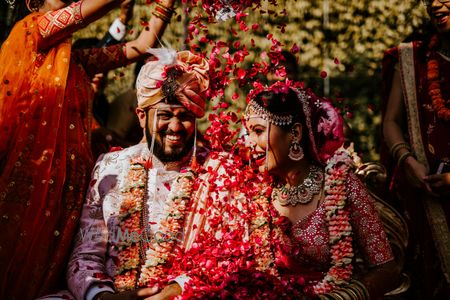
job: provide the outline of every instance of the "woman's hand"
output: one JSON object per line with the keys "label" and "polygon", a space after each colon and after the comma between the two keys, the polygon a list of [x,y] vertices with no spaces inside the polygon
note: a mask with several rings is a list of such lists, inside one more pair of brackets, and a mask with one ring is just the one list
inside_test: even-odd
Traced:
{"label": "woman's hand", "polygon": [[450,196],[450,173],[442,173],[444,174],[439,174],[429,175],[424,177],[424,181],[431,186],[433,192],[442,196]]}
{"label": "woman's hand", "polygon": [[119,18],[121,22],[125,25],[129,24],[128,23],[131,19],[133,15],[133,10],[135,2],[135,0],[126,0],[120,4],[120,11]]}
{"label": "woman's hand", "polygon": [[427,167],[421,163],[417,161],[414,157],[410,156],[404,162],[403,167],[407,177],[408,182],[414,187],[420,188],[433,195],[436,196],[428,182],[424,180],[428,173]]}

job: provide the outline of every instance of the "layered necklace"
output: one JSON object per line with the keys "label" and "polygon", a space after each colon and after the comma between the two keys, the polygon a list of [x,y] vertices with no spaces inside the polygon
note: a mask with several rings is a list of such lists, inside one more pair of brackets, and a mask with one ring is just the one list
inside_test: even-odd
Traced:
{"label": "layered necklace", "polygon": [[272,199],[276,200],[283,206],[289,206],[287,205],[295,206],[299,204],[307,204],[311,202],[314,196],[320,192],[324,178],[324,174],[322,168],[315,165],[311,165],[308,176],[304,179],[302,183],[296,186],[290,187],[285,186],[287,185],[280,185],[274,188],[272,192]]}
{"label": "layered necklace", "polygon": [[[428,47],[429,53],[429,57],[427,63],[428,92],[429,95],[432,101],[432,106],[437,115],[438,118],[445,121],[450,121],[450,109],[447,107],[450,106],[450,99],[444,100],[441,89],[441,80],[440,76],[439,63],[437,58],[432,58],[430,54],[436,50],[439,43],[438,35],[434,35],[431,39]],[[442,50],[439,51],[442,52]]]}

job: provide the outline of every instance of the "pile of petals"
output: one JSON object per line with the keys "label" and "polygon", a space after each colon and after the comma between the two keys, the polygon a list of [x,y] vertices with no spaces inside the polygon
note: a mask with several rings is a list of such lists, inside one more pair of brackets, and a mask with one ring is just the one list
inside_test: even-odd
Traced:
{"label": "pile of petals", "polygon": [[[279,297],[290,299],[299,299],[302,295],[302,287],[305,279],[300,275],[292,275],[280,276],[277,271],[274,249],[281,245],[279,241],[271,240],[278,237],[269,229],[273,225],[284,225],[272,222],[270,205],[267,197],[270,193],[270,188],[261,190],[261,184],[269,186],[262,175],[254,170],[238,156],[230,155],[223,155],[212,152],[211,157],[220,161],[225,171],[219,174],[215,170],[207,169],[202,171],[208,173],[212,191],[209,197],[213,198],[204,212],[210,228],[197,235],[195,242],[189,250],[184,253],[177,253],[169,276],[173,278],[179,275],[186,275],[191,278],[184,288],[184,292],[180,299],[229,299],[273,299]],[[215,197],[214,193],[230,192],[228,197]]]}
{"label": "pile of petals", "polygon": [[193,249],[185,256],[185,260],[189,259],[192,268],[188,273],[191,279],[185,286],[185,291],[179,299],[275,299],[280,297],[284,299],[299,299],[301,296],[302,285],[304,282],[303,278],[299,276],[286,277],[281,279],[266,272],[257,271],[252,264],[253,258],[250,245],[242,242],[242,232],[234,232],[218,242],[213,242],[214,238],[210,236],[205,236],[203,241],[199,241],[197,249]]}

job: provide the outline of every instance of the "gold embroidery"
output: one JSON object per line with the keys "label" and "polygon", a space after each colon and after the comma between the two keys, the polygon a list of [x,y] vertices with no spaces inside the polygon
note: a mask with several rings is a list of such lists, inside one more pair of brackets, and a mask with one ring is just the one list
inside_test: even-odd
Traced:
{"label": "gold embroidery", "polygon": [[67,7],[56,11],[49,12],[42,16],[39,20],[38,24],[41,35],[46,38],[56,33],[73,24],[77,25],[82,23],[81,7],[82,1],[74,3]]}
{"label": "gold embroidery", "polygon": [[399,55],[401,71],[401,75],[405,101],[405,105],[407,110],[407,115],[411,146],[418,160],[428,168],[429,167],[425,152],[424,145],[422,141],[421,131],[419,117],[419,113],[417,103],[416,85],[413,52],[413,47],[412,43],[401,43],[399,49]]}

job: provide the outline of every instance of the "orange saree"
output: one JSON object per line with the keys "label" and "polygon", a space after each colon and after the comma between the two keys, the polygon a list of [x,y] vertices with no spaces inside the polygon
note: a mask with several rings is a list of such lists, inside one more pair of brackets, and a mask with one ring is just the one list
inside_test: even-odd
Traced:
{"label": "orange saree", "polygon": [[92,165],[92,160],[88,140],[90,130],[89,117],[89,103],[92,97],[89,79],[83,69],[74,62],[71,53],[71,39],[65,39],[49,49],[40,49],[39,44],[42,38],[37,25],[40,14],[34,13],[17,23],[7,40],[3,43],[0,54],[0,243],[0,299],[31,299],[49,292],[64,280],[65,263],[77,225],[87,183],[87,177]]}

